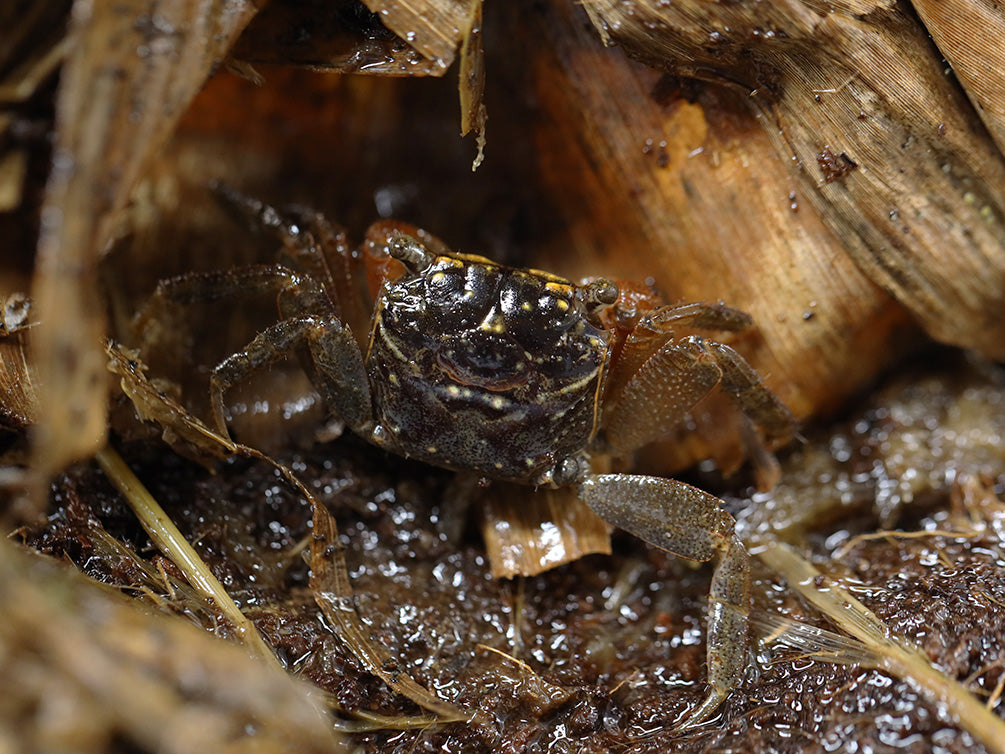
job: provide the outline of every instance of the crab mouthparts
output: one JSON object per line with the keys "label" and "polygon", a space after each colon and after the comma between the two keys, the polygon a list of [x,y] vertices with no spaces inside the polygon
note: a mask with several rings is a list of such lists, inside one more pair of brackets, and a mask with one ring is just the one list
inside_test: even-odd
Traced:
{"label": "crab mouthparts", "polygon": [[[452,381],[461,386],[480,388],[492,392],[504,392],[526,384],[528,380],[528,370],[517,367],[523,360],[522,348],[519,355],[504,352],[496,342],[483,347],[466,339],[458,348],[450,347],[438,350],[436,354],[436,362]],[[514,345],[505,350],[515,350],[519,348]]]}

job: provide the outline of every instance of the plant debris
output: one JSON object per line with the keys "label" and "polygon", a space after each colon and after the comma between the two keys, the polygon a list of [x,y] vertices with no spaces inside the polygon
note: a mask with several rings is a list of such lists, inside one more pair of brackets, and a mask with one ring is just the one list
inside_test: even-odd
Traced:
{"label": "plant debris", "polygon": [[[781,623],[783,643],[763,644],[758,669],[729,697],[717,719],[681,736],[671,724],[702,695],[705,593],[710,575],[618,533],[612,555],[588,557],[536,576],[511,581],[492,578],[481,540],[472,530],[454,542],[439,528],[450,518],[445,502],[449,473],[400,461],[391,473],[382,454],[350,437],[288,455],[284,462],[338,522],[342,536],[326,530],[316,544],[327,557],[344,558],[352,595],[330,581],[321,623],[306,564],[293,554],[311,534],[311,511],[276,469],[235,457],[211,475],[201,466],[165,458],[144,442],[123,448],[129,461],[290,669],[322,688],[357,745],[374,753],[407,740],[412,746],[494,752],[505,742],[534,747],[562,741],[585,752],[628,746],[641,751],[703,751],[723,744],[753,752],[800,750],[811,741],[840,742],[852,733],[859,742],[907,742],[914,735],[965,753],[983,750],[959,721],[907,681],[876,667],[875,656],[838,637],[825,657],[820,648],[831,626],[769,569],[755,570],[755,622],[766,634]],[[1003,705],[995,690],[1002,671],[994,661],[1005,642],[1005,617],[987,606],[1005,600],[1005,571],[995,563],[1005,532],[995,495],[1005,490],[1005,472],[986,487],[942,485],[919,495],[899,513],[931,537],[857,538],[876,518],[875,508],[839,506],[830,520],[816,508],[816,524],[798,527],[818,569],[846,585],[897,635],[913,641],[954,680],[986,695],[997,716]],[[56,485],[56,513],[49,524],[25,534],[32,547],[67,557],[98,578],[151,597],[150,577],[133,575],[94,555],[92,526],[82,526],[81,505],[111,534],[143,552],[145,536],[121,514],[121,504],[96,472],[83,468]],[[977,400],[1005,399],[1000,374],[960,364],[883,393],[886,415],[937,415]],[[471,719],[436,723],[365,671],[358,655],[329,630],[351,605],[360,613],[362,635],[384,651],[367,662],[391,679],[404,672]],[[810,443],[841,462],[841,428]],[[943,470],[943,475],[983,448],[976,443]],[[875,454],[899,453],[892,442],[876,447]],[[910,464],[928,459],[923,443]],[[731,505],[756,508],[759,503],[737,499]],[[325,574],[324,562],[310,567]]]}

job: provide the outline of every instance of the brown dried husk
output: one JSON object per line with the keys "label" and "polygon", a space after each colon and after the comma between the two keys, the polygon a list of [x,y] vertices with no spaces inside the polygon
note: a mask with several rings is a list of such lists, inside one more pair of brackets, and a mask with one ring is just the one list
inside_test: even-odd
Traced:
{"label": "brown dried husk", "polygon": [[[774,149],[775,160],[788,167],[789,181],[815,208],[846,252],[866,275],[894,295],[939,341],[978,350],[989,358],[1005,358],[1005,321],[999,315],[1005,301],[1005,161],[955,80],[947,76],[925,30],[902,4],[859,1],[822,5],[796,0],[761,5],[602,0],[586,3],[597,27],[631,52],[674,74],[738,86]],[[975,5],[970,15],[956,19],[972,40],[989,33],[981,18],[1000,23],[1001,12]],[[981,57],[982,44],[974,44],[967,62],[980,65],[997,83],[988,88],[1000,92],[1001,52]],[[948,42],[961,36],[944,23],[936,23],[934,32]],[[979,102],[993,104],[998,95],[970,89]],[[966,67],[966,81],[981,77],[977,68]],[[831,155],[839,155],[843,164],[835,171]]]}
{"label": "brown dried husk", "polygon": [[951,65],[953,71],[997,145],[1000,152],[1005,152],[1005,64],[1005,9],[999,3],[988,0],[913,0],[912,4],[940,51]]}

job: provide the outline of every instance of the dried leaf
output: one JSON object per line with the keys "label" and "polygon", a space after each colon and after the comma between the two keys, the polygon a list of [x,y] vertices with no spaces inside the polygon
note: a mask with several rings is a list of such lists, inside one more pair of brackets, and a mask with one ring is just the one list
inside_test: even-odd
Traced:
{"label": "dried leaf", "polygon": [[4,301],[0,314],[0,427],[22,432],[37,421],[40,411],[37,383],[37,375],[29,358],[26,345],[27,330],[32,326],[28,299],[22,294],[13,294]]}
{"label": "dried leaf", "polygon": [[98,293],[95,267],[137,180],[170,134],[180,115],[256,9],[248,0],[202,2],[140,2],[133,0],[113,5],[76,0],[68,33],[70,49],[57,96],[57,126],[53,163],[46,192],[33,293],[42,322],[34,341],[46,408],[35,437],[35,461],[42,478],[72,460],[92,453],[102,444],[106,427],[103,340],[105,333],[103,304]]}
{"label": "dried leaf", "polygon": [[366,9],[354,2],[270,2],[249,25],[232,52],[232,65],[237,64],[242,75],[255,75],[249,64],[271,64],[304,66],[321,71],[393,76],[442,75],[451,62],[453,51],[446,62],[425,57],[406,41],[407,31],[398,37],[384,25],[381,16],[368,14]]}
{"label": "dried leaf", "polygon": [[383,23],[425,57],[434,63],[442,74],[450,65],[467,26],[466,21],[469,16],[470,0],[363,0],[367,7],[380,16]]}
{"label": "dried leaf", "polygon": [[146,366],[141,360],[138,352],[109,341],[105,344],[108,358],[108,370],[119,376],[122,391],[133,404],[141,420],[151,422],[161,427],[163,440],[180,453],[205,462],[209,459],[230,457],[239,451],[239,445],[219,435],[189,413],[184,407],[154,385],[146,376]]}
{"label": "dried leaf", "polygon": [[494,578],[520,575],[535,575],[593,553],[611,554],[611,527],[576,497],[573,489],[539,489],[530,493],[526,488],[501,483],[492,486],[483,503],[482,531]]}
{"label": "dried leaf", "polygon": [[591,16],[610,37],[653,64],[679,75],[737,85],[751,93],[748,101],[802,194],[808,196],[863,272],[905,304],[936,340],[975,349],[992,358],[1005,358],[1005,321],[998,315],[1005,303],[1005,162],[954,81],[946,76],[925,32],[903,6],[885,2],[840,4],[834,8],[797,0],[758,6],[688,2],[669,5],[645,0],[590,2]]}
{"label": "dried leaf", "polygon": [[999,151],[1005,153],[1005,39],[1005,11],[1000,3],[989,0],[912,0],[912,4],[941,52],[952,66],[953,70],[997,144]]}

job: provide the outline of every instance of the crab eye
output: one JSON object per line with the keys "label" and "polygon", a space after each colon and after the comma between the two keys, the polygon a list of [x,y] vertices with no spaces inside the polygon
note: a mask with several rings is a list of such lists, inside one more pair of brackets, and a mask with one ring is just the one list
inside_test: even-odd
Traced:
{"label": "crab eye", "polygon": [[402,263],[410,270],[414,272],[420,272],[430,265],[433,257],[416,238],[403,234],[399,234],[391,238],[387,246],[388,255]]}

